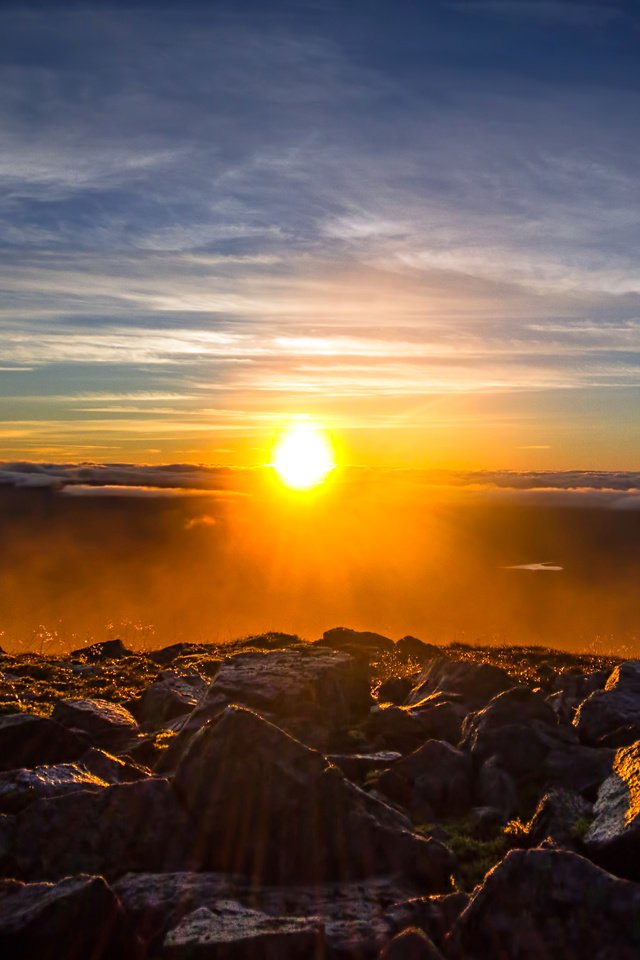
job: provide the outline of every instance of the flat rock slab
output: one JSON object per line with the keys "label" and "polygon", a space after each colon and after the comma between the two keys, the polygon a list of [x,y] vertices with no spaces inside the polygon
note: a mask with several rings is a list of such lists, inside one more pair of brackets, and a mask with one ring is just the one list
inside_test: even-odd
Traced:
{"label": "flat rock slab", "polygon": [[52,719],[68,728],[82,731],[92,738],[99,739],[122,735],[126,736],[137,732],[137,722],[131,713],[124,707],[101,699],[80,699],[76,700],[62,700],[57,702],[53,710]]}
{"label": "flat rock slab", "polygon": [[314,918],[275,917],[245,907],[233,900],[219,900],[209,907],[201,907],[185,917],[178,926],[167,934],[160,955],[165,960],[312,960],[323,952],[324,931],[321,923]]}
{"label": "flat rock slab", "polygon": [[21,769],[0,773],[0,813],[16,813],[38,799],[54,797],[85,790],[99,790],[107,786],[107,782],[90,773],[79,764],[42,765],[31,769]]}
{"label": "flat rock slab", "polygon": [[118,960],[131,960],[138,956],[137,945],[124,920],[120,904],[113,892],[101,877],[81,875],[67,878],[56,884],[40,883],[26,884],[15,881],[0,881],[0,954],[8,960]]}
{"label": "flat rock slab", "polygon": [[513,850],[485,878],[447,936],[444,953],[450,960],[484,960],[503,957],[512,960],[587,960],[636,960],[640,954],[640,886],[612,876],[582,857],[567,851],[539,849],[529,851]]}

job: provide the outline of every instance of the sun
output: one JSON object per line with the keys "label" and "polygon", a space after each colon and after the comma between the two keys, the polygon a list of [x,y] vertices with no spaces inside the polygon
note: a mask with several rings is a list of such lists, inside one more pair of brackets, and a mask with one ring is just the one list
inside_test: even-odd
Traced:
{"label": "sun", "polygon": [[323,482],[327,476],[335,467],[335,461],[331,444],[322,429],[307,421],[300,421],[289,427],[276,445],[274,452],[273,467],[285,485],[295,490],[307,490]]}

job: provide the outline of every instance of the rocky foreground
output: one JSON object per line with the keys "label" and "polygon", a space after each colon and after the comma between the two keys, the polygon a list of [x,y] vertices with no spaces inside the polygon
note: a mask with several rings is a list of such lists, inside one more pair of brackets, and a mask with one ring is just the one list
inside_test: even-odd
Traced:
{"label": "rocky foreground", "polygon": [[23,960],[236,960],[367,960],[438,960],[636,960],[640,954],[640,662],[573,656],[539,648],[434,647],[409,636],[399,641],[337,627],[314,644],[276,633],[221,646],[184,644],[140,654],[113,640],[58,657],[0,655],[0,876],[0,953]]}

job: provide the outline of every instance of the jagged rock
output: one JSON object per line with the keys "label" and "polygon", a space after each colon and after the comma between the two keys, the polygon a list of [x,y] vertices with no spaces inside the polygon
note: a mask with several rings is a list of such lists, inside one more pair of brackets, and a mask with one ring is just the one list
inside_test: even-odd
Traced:
{"label": "jagged rock", "polygon": [[434,892],[446,886],[452,865],[451,855],[442,845],[413,835],[406,819],[347,780],[338,769],[327,764],[326,759],[248,709],[232,706],[194,736],[176,770],[173,786],[201,828],[197,844],[203,858],[202,868],[246,873],[257,880],[276,882],[339,880],[401,872],[419,878]]}
{"label": "jagged rock", "polygon": [[542,843],[546,838],[550,838],[562,848],[574,849],[580,842],[592,817],[593,806],[577,793],[561,788],[554,788],[543,796],[526,828],[527,845],[534,847]]}
{"label": "jagged rock", "polygon": [[637,960],[640,950],[640,886],[615,878],[579,855],[567,851],[539,850],[512,850],[485,878],[456,922],[446,940],[446,955],[453,960],[484,960],[491,957],[513,960],[547,960],[554,958],[569,960]]}
{"label": "jagged rock", "polygon": [[479,740],[491,730],[498,730],[507,726],[520,725],[529,725],[537,721],[555,729],[558,725],[555,713],[542,697],[524,686],[516,686],[493,697],[484,708],[467,716],[462,727],[463,738],[462,743],[471,750],[477,749]]}
{"label": "jagged rock", "polygon": [[552,678],[551,687],[554,692],[547,697],[547,701],[561,719],[571,721],[579,704],[593,692],[603,688],[609,675],[607,671],[596,671],[586,674],[576,670],[568,670]]}
{"label": "jagged rock", "polygon": [[413,898],[395,903],[387,913],[388,919],[393,921],[394,925],[400,930],[410,927],[417,927],[425,932],[438,949],[442,949],[447,934],[460,914],[467,907],[471,895],[461,892],[447,894]]}
{"label": "jagged rock", "polygon": [[376,690],[376,697],[379,703],[391,703],[395,705],[401,705],[409,694],[413,686],[414,680],[411,676],[405,677],[390,677],[382,681]]}
{"label": "jagged rock", "polygon": [[516,813],[519,803],[516,783],[509,773],[501,768],[496,757],[492,757],[483,763],[477,775],[475,786],[475,796],[478,803],[484,806],[498,810],[502,815],[505,821]]}
{"label": "jagged rock", "polygon": [[[246,880],[236,874],[184,873],[128,874],[114,884],[114,890],[121,900],[126,914],[141,937],[153,946],[161,943],[166,933],[180,922],[181,918],[202,906],[209,906],[216,901],[231,899],[272,916],[318,917],[324,926],[328,956],[338,958],[372,958],[399,930],[413,922],[411,909],[397,911],[398,900],[405,902],[408,886],[400,879],[369,879],[357,882],[267,887],[247,886]],[[434,926],[428,926],[428,933],[435,939],[438,931],[451,923],[447,918],[451,911],[444,905],[451,897],[433,897],[434,904],[429,914]]]}
{"label": "jagged rock", "polygon": [[259,911],[250,909],[232,900],[219,900],[207,907],[203,906],[183,918],[177,926],[167,934],[160,955],[163,960],[207,960],[218,957],[228,960],[308,960],[323,952],[324,932],[321,924],[316,918],[273,917]]}
{"label": "jagged rock", "polygon": [[443,956],[424,931],[415,927],[405,929],[399,934],[386,946],[382,949],[379,955],[379,960],[443,960]]}
{"label": "jagged rock", "polygon": [[224,661],[210,686],[202,705],[191,714],[185,728],[187,732],[197,729],[233,702],[256,709],[294,734],[312,741],[313,746],[325,747],[332,733],[348,727],[367,712],[372,702],[367,667],[346,653],[310,646],[299,650],[281,650],[263,653],[244,653],[233,656]]}
{"label": "jagged rock", "polygon": [[321,640],[317,641],[315,646],[323,646],[335,650],[340,650],[357,655],[363,655],[375,660],[386,653],[391,653],[395,648],[394,642],[388,637],[369,631],[360,631],[344,627],[337,627],[325,631]]}
{"label": "jagged rock", "polygon": [[208,683],[194,670],[181,674],[173,670],[164,670],[150,686],[146,688],[138,699],[130,704],[130,710],[140,724],[148,728],[156,728],[173,719],[191,712],[198,704],[208,688]]}
{"label": "jagged rock", "polygon": [[101,877],[81,875],[67,878],[56,884],[40,883],[26,884],[15,881],[0,881],[0,951],[7,960],[89,960],[133,960],[141,955],[139,945],[125,923],[120,905],[113,892]]}
{"label": "jagged rock", "polygon": [[80,757],[79,763],[90,773],[103,780],[108,784],[131,782],[144,779],[152,774],[150,770],[134,762],[115,757],[105,751],[95,748],[91,748]]}
{"label": "jagged rock", "polygon": [[603,690],[596,690],[580,705],[573,721],[582,742],[589,745],[595,745],[605,736],[620,728],[633,724],[640,724],[640,660],[628,660],[616,667],[610,675]]}
{"label": "jagged rock", "polygon": [[124,707],[101,699],[80,699],[76,700],[61,700],[56,703],[51,718],[69,729],[82,731],[95,742],[117,743],[125,740],[137,731],[137,722],[131,713]]}
{"label": "jagged rock", "polygon": [[399,639],[395,645],[394,651],[397,656],[404,660],[411,659],[419,662],[423,662],[437,657],[441,655],[441,649],[433,644],[426,643],[415,637],[409,635]]}
{"label": "jagged rock", "polygon": [[591,857],[617,874],[640,881],[640,740],[635,745],[619,749],[615,755],[612,775],[601,785],[594,808],[594,819],[584,838],[585,848]]}
{"label": "jagged rock", "polygon": [[132,655],[132,652],[125,647],[120,639],[114,639],[114,640],[99,642],[86,647],[79,648],[71,652],[70,657],[91,662],[102,661],[112,659],[122,659]]}
{"label": "jagged rock", "polygon": [[347,778],[357,783],[364,783],[368,775],[376,771],[386,770],[403,756],[398,752],[390,751],[381,751],[371,754],[332,754],[327,756],[327,760],[341,770]]}
{"label": "jagged rock", "polygon": [[425,805],[438,816],[456,817],[467,812],[471,804],[472,764],[469,756],[446,742],[431,740],[412,753],[398,761],[388,770],[382,773],[377,781],[376,788],[393,800],[406,806],[416,817],[420,817]]}
{"label": "jagged rock", "polygon": [[27,713],[0,715],[0,770],[5,771],[23,767],[31,767],[43,764],[53,764],[76,760],[86,750],[87,744],[86,738],[78,735],[51,719]]}
{"label": "jagged rock", "polygon": [[23,768],[0,773],[0,813],[16,813],[38,799],[60,796],[84,790],[98,790],[107,786],[106,782],[88,772],[79,764],[61,764],[57,765],[41,766],[30,769]]}
{"label": "jagged rock", "polygon": [[473,706],[482,706],[497,694],[513,686],[513,680],[501,669],[485,663],[480,664],[469,662],[452,660],[441,655],[430,662],[423,673],[419,676],[412,691],[406,701],[408,705],[416,704],[435,692],[461,695],[466,702]]}
{"label": "jagged rock", "polygon": [[194,831],[167,780],[149,778],[138,782],[112,785],[97,792],[80,792],[54,798],[35,801],[17,816],[11,853],[24,876],[37,880],[53,880],[78,872],[99,873],[111,879],[131,871],[152,871],[190,869],[195,855],[193,848],[197,841]]}

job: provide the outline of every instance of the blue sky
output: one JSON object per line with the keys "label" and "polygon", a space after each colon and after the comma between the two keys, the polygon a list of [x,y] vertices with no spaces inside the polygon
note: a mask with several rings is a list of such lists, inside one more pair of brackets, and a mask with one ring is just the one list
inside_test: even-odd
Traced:
{"label": "blue sky", "polygon": [[185,460],[246,465],[265,461],[274,432],[293,413],[310,413],[340,436],[350,461],[399,465],[540,468],[638,468],[640,445],[640,195],[640,9],[636,3],[529,0],[455,0],[402,2],[4,4],[0,45],[0,443],[7,459]]}

